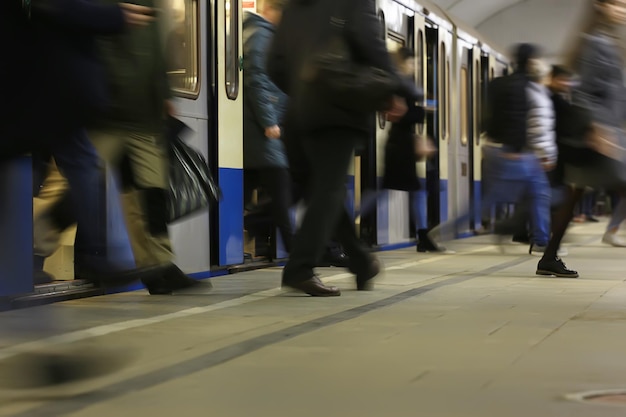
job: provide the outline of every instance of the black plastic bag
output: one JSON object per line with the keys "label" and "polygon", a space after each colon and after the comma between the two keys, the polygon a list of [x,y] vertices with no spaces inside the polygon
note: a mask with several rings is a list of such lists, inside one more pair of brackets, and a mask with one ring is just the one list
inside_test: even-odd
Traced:
{"label": "black plastic bag", "polygon": [[176,119],[170,119],[168,133],[169,145],[169,178],[168,201],[169,223],[173,222],[184,217],[204,209],[217,202],[221,199],[221,191],[213,178],[205,158],[197,151],[183,142],[180,137],[182,132],[189,128],[184,123]]}

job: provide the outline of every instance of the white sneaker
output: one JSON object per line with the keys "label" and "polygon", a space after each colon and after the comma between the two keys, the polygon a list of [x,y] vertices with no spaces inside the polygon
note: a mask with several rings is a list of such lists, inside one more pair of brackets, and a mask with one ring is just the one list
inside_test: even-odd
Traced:
{"label": "white sneaker", "polygon": [[615,247],[626,247],[626,240],[619,236],[615,233],[606,232],[602,238],[602,242],[611,245]]}

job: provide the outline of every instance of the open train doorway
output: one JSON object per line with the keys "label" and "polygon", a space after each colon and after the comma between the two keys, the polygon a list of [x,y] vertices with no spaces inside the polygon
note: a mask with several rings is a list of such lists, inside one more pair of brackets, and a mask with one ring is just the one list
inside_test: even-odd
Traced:
{"label": "open train doorway", "polygon": [[[432,138],[435,145],[439,148],[440,139],[439,124],[439,58],[438,50],[439,38],[438,27],[427,24],[425,29],[426,37],[426,87],[425,96],[426,104],[425,108],[426,112],[426,132],[428,137]],[[437,226],[440,222],[440,159],[437,157],[426,160],[426,179],[428,223],[429,229]]]}

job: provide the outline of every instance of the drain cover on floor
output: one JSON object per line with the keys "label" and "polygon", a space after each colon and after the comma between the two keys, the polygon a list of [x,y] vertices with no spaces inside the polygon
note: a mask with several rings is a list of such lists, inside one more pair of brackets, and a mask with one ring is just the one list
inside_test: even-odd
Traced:
{"label": "drain cover on floor", "polygon": [[593,391],[574,394],[567,395],[566,397],[571,400],[580,402],[602,404],[622,405],[626,407],[626,389],[614,389],[616,390]]}

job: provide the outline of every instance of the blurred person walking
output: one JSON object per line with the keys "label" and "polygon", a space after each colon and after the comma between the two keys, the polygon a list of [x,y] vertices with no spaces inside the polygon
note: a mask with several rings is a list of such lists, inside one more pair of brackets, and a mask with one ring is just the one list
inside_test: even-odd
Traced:
{"label": "blurred person walking", "polygon": [[[380,271],[380,262],[363,248],[356,237],[354,226],[344,206],[346,176],[355,147],[364,145],[370,130],[370,120],[375,110],[359,109],[351,103],[339,103],[340,99],[354,100],[355,90],[343,98],[321,90],[316,83],[328,81],[332,83],[335,79],[319,77],[318,57],[325,52],[319,48],[332,47],[333,42],[345,45],[351,58],[346,58],[347,64],[367,68],[376,67],[393,77],[397,92],[404,92],[402,80],[395,70],[380,33],[374,0],[293,0],[286,8],[270,49],[268,60],[268,73],[277,86],[290,96],[285,129],[289,165],[295,182],[306,189],[307,207],[302,223],[296,234],[289,260],[283,271],[282,285],[315,296],[339,296],[341,291],[336,287],[324,285],[314,272],[315,266],[319,264],[327,243],[334,233],[349,257],[349,270],[356,275],[357,290],[371,289],[371,281]],[[401,99],[392,100],[393,90],[388,90],[388,96],[377,103],[382,110],[387,100],[393,103],[389,109],[395,116],[402,116],[407,110]],[[366,95],[372,93],[370,89],[361,91]]]}
{"label": "blurred person walking", "polygon": [[[102,284],[119,285],[139,278],[136,272],[120,271],[103,256],[104,243],[95,229],[89,227],[99,219],[97,203],[93,194],[100,171],[99,159],[83,130],[106,105],[107,93],[95,47],[95,35],[124,31],[130,26],[147,24],[152,20],[150,8],[127,4],[102,5],[85,0],[65,0],[31,1],[8,0],[0,2],[0,50],[5,58],[0,64],[0,78],[5,80],[4,94],[12,100],[11,106],[7,106],[0,127],[0,161],[38,150],[50,152],[69,183],[73,206],[82,208],[76,212],[89,250],[87,266]],[[120,357],[108,357],[103,351],[68,352],[68,345],[42,352],[14,352],[14,356],[6,355],[0,359],[0,385],[25,388],[58,384],[100,375],[113,371],[125,361]],[[55,324],[50,317],[42,317],[37,322],[30,323],[30,329],[20,329],[45,332]],[[15,80],[29,80],[23,84]],[[8,336],[8,328],[2,331]]]}
{"label": "blurred person walking", "polygon": [[[626,189],[626,137],[623,130],[623,123],[625,119],[625,93],[623,69],[624,54],[618,29],[626,23],[626,2],[619,0],[590,0],[589,9],[584,17],[589,21],[583,26],[582,34],[576,34],[576,45],[570,57],[570,66],[580,77],[579,84],[572,92],[573,111],[571,132],[564,169],[564,182],[569,185],[566,199],[553,224],[551,241],[537,267],[537,274],[569,278],[578,278],[578,272],[567,268],[557,254],[558,247],[573,217],[576,204],[582,199],[586,188],[618,190],[623,194]],[[626,246],[626,242],[616,234],[619,226],[626,217],[626,199],[622,199],[614,211],[602,241],[615,246]]]}

